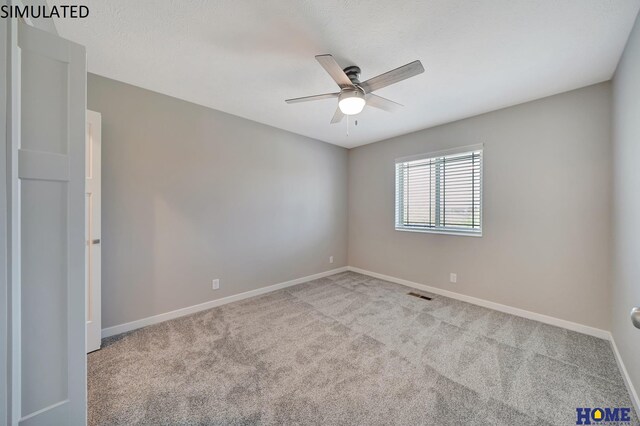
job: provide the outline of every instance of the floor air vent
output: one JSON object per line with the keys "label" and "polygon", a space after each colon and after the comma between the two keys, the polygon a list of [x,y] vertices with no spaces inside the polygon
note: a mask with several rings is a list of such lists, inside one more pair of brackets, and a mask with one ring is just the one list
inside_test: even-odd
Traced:
{"label": "floor air vent", "polygon": [[408,295],[416,297],[427,300],[432,300],[432,298],[427,296],[412,292],[409,292]]}

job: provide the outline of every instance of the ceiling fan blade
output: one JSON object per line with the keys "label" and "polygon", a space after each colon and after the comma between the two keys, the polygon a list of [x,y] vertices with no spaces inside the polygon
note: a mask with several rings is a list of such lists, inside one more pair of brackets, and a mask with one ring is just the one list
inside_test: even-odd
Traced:
{"label": "ceiling fan blade", "polygon": [[353,84],[349,78],[335,60],[332,55],[328,54],[314,56],[316,59],[338,85],[341,88],[349,87],[353,87]]}
{"label": "ceiling fan blade", "polygon": [[390,112],[394,112],[398,110],[403,107],[403,105],[382,97],[378,96],[374,94],[367,94],[366,97],[366,105],[370,106],[384,110]]}
{"label": "ceiling fan blade", "polygon": [[338,92],[336,93],[330,93],[310,96],[295,98],[285,100],[286,103],[294,103],[312,101],[333,98],[338,97],[340,93]]}
{"label": "ceiling fan blade", "polygon": [[419,60],[415,61],[372,78],[360,84],[360,87],[367,93],[369,93],[409,78],[424,72],[424,68]]}
{"label": "ceiling fan blade", "polygon": [[331,121],[331,124],[339,123],[344,117],[344,115],[340,109],[339,107],[338,107]]}

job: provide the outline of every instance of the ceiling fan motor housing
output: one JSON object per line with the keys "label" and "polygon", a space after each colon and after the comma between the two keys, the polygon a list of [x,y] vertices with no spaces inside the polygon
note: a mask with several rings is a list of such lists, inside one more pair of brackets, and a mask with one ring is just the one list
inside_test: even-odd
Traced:
{"label": "ceiling fan motor housing", "polygon": [[361,71],[360,67],[354,66],[350,66],[343,69],[344,72],[348,77],[354,85],[356,85],[360,83],[359,78]]}

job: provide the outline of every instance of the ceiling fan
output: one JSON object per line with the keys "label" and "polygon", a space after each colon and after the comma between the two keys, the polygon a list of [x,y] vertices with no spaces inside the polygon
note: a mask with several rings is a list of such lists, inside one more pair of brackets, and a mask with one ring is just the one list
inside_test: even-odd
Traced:
{"label": "ceiling fan", "polygon": [[333,98],[338,98],[338,106],[330,124],[339,123],[345,115],[355,115],[360,113],[366,104],[387,111],[392,112],[403,106],[398,103],[376,95],[372,92],[422,73],[424,68],[419,60],[414,61],[405,65],[362,82],[359,82],[360,68],[356,66],[350,66],[342,69],[330,54],[323,54],[314,57],[340,87],[339,92],[289,99],[284,102],[294,103]]}

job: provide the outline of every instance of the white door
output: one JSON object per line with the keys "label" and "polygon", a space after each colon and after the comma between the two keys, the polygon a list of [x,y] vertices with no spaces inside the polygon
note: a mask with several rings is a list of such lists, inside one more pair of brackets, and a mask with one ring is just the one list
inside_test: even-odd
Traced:
{"label": "white door", "polygon": [[86,175],[85,196],[86,255],[85,259],[86,275],[86,312],[87,318],[86,335],[86,351],[90,352],[100,349],[101,341],[101,115],[96,112],[87,110],[87,131],[85,151],[86,162],[85,171]]}
{"label": "white door", "polygon": [[86,88],[86,60],[84,47],[12,19],[11,24],[11,172],[11,313],[11,425],[86,425],[85,268],[85,235],[84,227]]}

